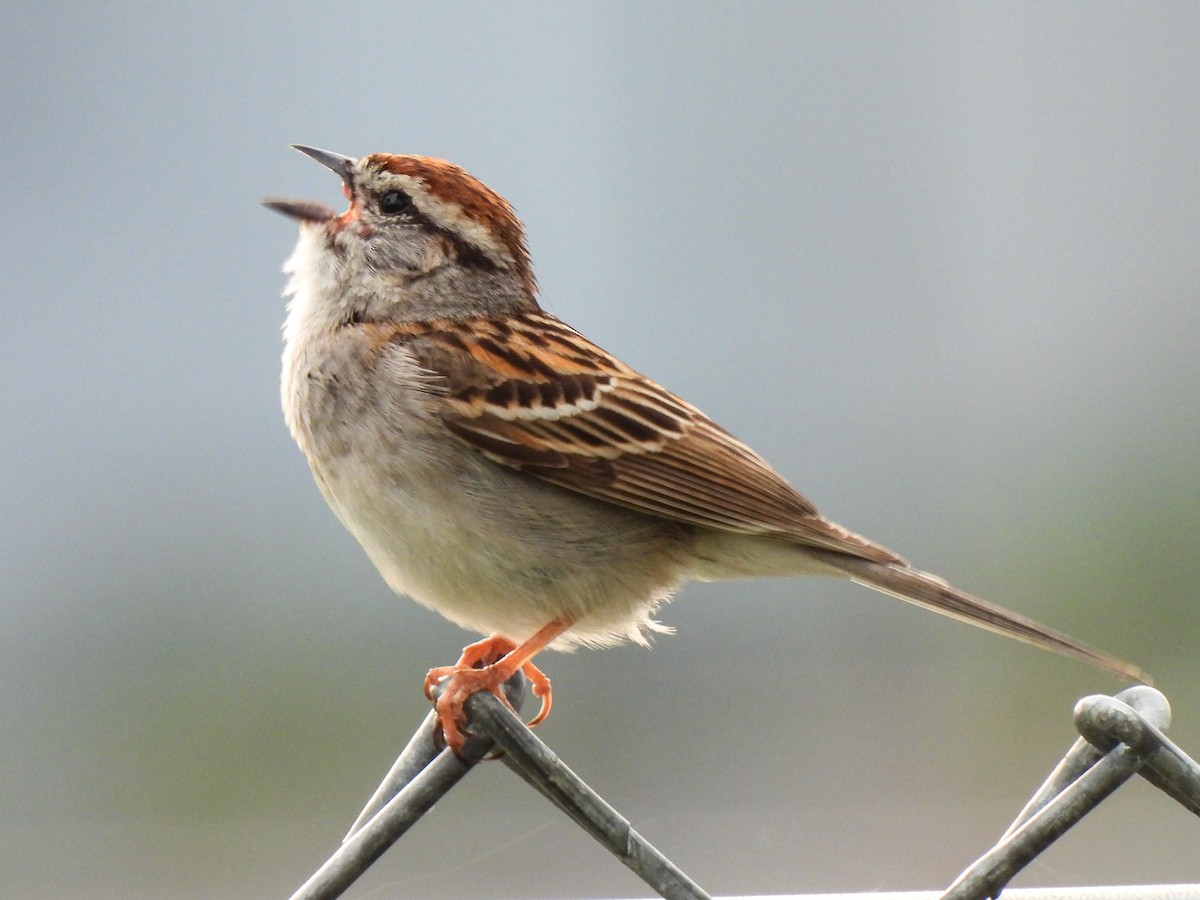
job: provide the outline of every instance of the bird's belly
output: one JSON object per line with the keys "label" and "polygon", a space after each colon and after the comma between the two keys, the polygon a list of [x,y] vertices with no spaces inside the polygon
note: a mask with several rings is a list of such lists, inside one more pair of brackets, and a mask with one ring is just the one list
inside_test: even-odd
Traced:
{"label": "bird's belly", "polygon": [[463,453],[447,463],[409,465],[404,470],[376,471],[369,459],[347,459],[316,474],[332,507],[363,546],[389,586],[462,626],[481,633],[499,632],[519,641],[554,619],[565,616],[578,623],[554,645],[561,649],[578,643],[603,644],[628,639],[644,642],[647,631],[662,630],[650,615],[686,575],[693,534],[690,528],[602,503],[502,468],[465,447]]}

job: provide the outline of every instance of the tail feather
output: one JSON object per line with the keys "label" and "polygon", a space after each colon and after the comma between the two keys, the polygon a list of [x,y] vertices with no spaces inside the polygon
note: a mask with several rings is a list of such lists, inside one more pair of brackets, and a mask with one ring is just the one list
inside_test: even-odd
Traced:
{"label": "tail feather", "polygon": [[815,548],[807,548],[810,554],[844,573],[856,582],[925,608],[1015,639],[1088,663],[1126,679],[1144,684],[1151,684],[1151,678],[1139,667],[1079,642],[1065,634],[1046,627],[1030,619],[957,589],[937,576],[902,565],[878,562],[842,553]]}

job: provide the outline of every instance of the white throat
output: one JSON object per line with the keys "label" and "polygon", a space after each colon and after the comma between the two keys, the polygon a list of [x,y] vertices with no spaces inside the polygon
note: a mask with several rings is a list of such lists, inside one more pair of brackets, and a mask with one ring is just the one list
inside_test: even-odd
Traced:
{"label": "white throat", "polygon": [[283,270],[289,277],[283,294],[289,298],[284,328],[285,360],[289,349],[302,345],[318,334],[327,333],[345,320],[348,299],[347,282],[347,266],[326,246],[326,238],[320,226],[302,225],[295,249],[284,265]]}

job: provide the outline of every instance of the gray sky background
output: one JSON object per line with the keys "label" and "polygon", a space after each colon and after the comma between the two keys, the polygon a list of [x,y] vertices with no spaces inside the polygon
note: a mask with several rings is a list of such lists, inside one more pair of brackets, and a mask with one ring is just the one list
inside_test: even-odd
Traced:
{"label": "gray sky background", "polygon": [[[526,222],[546,306],[746,439],[831,516],[968,588],[1144,664],[1176,704],[1175,739],[1200,753],[1197,550],[1200,545],[1200,5],[1180,3],[539,3],[11,4],[0,14],[0,198],[7,213],[0,266],[0,890],[6,897],[286,897],[329,853],[425,711],[420,678],[473,637],[390,593],[321,500],[278,412],[282,266],[296,228],[256,205],[267,194],[340,201],[335,177],[287,148],[296,141],[347,153],[414,152],[454,159],[511,199]],[[1103,675],[850,586],[811,580],[690,586],[662,617],[679,632],[654,646],[545,657],[558,702],[541,735],[645,834],[714,894],[942,887],[994,840],[1072,738],[1069,713],[1077,697],[1121,687]],[[644,897],[642,885],[498,765],[466,780],[350,893],[350,897]],[[1020,885],[1200,880],[1194,819],[1140,782],[1128,787],[1021,876]]]}

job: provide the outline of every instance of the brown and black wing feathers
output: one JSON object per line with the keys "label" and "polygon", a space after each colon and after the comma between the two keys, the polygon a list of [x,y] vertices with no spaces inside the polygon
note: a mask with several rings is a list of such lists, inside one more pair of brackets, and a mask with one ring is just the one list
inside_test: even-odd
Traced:
{"label": "brown and black wing feathers", "polygon": [[734,532],[775,537],[808,546],[811,554],[854,580],[907,601],[1014,638],[1082,660],[1134,681],[1149,681],[1139,668],[1078,642],[1073,638],[952,587],[941,579],[913,568],[892,552],[829,521],[754,452],[692,406],[627,367],[548,314],[537,312],[501,322],[489,318],[459,323],[405,325],[382,338],[399,345],[437,382],[438,411],[448,431],[496,462],[588,496],[680,522]]}
{"label": "brown and black wing feathers", "polygon": [[813,505],[793,488],[757,454],[689,404],[619,362],[556,319],[544,313],[532,313],[504,324],[504,333],[497,334],[490,319],[472,324],[471,333],[481,335],[465,346],[461,327],[445,334],[434,328],[405,342],[420,366],[448,375],[443,420],[451,432],[497,462],[589,496],[681,522],[742,533],[771,535],[880,562],[903,562],[898,556],[820,517]]}

